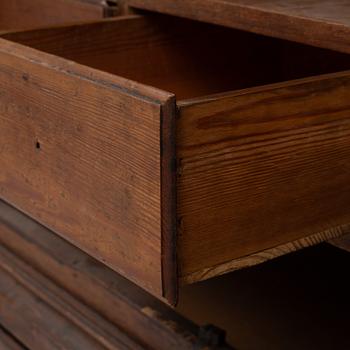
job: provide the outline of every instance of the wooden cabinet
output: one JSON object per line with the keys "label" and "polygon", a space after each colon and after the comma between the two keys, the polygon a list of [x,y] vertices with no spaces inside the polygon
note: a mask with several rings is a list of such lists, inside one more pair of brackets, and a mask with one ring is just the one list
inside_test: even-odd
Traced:
{"label": "wooden cabinet", "polygon": [[[181,288],[179,305],[174,310],[53,233],[5,203],[0,202],[0,349],[50,350],[54,347],[64,350],[83,349],[146,349],[231,350],[225,340],[225,332],[214,326],[199,327],[198,325],[215,324],[227,332],[227,342],[237,349],[305,350],[314,349],[327,350],[331,348],[346,350],[350,345],[350,339],[347,332],[350,308],[348,300],[350,289],[346,277],[350,262],[350,254],[324,244],[276,259],[270,262]],[[332,243],[349,250],[347,241],[337,239]]]}
{"label": "wooden cabinet", "polygon": [[314,46],[328,48],[338,51],[350,53],[349,37],[350,33],[349,1],[338,0],[224,0],[120,0],[135,9],[150,10],[207,22],[265,35],[308,44]]}
{"label": "wooden cabinet", "polygon": [[234,350],[226,343],[224,332],[212,326],[200,327],[119,275],[13,208],[0,201],[0,345],[1,349],[62,350],[84,349],[89,350],[145,349],[160,350],[197,349]]}
{"label": "wooden cabinet", "polygon": [[117,14],[117,8],[115,1],[93,0],[57,0],[53,1],[47,0],[0,0],[0,31],[19,29],[27,29],[31,28],[56,25],[73,22],[97,20]]}
{"label": "wooden cabinet", "polygon": [[271,38],[226,27],[167,16],[148,14],[144,16],[135,15],[82,24],[3,34],[0,43],[0,196],[121,274],[155,295],[176,304],[178,284],[189,284],[240,268],[252,265],[297,249],[339,236],[349,229],[350,189],[350,118],[350,60],[347,54]]}

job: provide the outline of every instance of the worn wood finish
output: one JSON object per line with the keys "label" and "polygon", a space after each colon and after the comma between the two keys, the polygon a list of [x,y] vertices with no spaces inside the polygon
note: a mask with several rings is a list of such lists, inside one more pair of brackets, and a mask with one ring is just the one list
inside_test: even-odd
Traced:
{"label": "worn wood finish", "polygon": [[245,268],[255,266],[263,263],[308,247],[314,246],[331,239],[329,242],[335,245],[339,244],[339,248],[343,240],[343,234],[350,231],[350,225],[348,224],[340,227],[305,237],[261,251],[217,265],[208,267],[192,273],[183,276],[179,279],[182,286],[195,283],[199,281],[202,281]]}
{"label": "worn wood finish", "polygon": [[0,349],[3,350],[25,350],[25,348],[9,333],[8,333],[6,329],[4,329],[0,324]]}
{"label": "worn wood finish", "polygon": [[124,0],[129,6],[175,15],[222,25],[266,35],[350,53],[350,3],[345,0],[243,0],[155,0]]}
{"label": "worn wood finish", "polygon": [[350,198],[350,146],[350,71],[337,74],[236,92],[225,96],[181,103],[177,128],[178,162],[178,216],[180,221],[179,244],[179,261],[183,278],[197,276],[199,280],[209,268],[218,268],[221,264],[318,233],[325,240],[348,231]]}
{"label": "worn wood finish", "polygon": [[[343,236],[329,241],[330,244],[336,247],[344,250],[350,252],[350,234],[349,234]],[[347,232],[348,233],[350,232],[350,230]]]}
{"label": "worn wood finish", "polygon": [[185,283],[193,282],[255,263],[341,234],[348,225],[349,123],[350,72],[279,83],[283,81],[350,69],[349,55],[197,22],[158,15],[133,16],[78,25],[4,34],[4,38],[15,42],[0,40],[0,153],[0,196],[24,211],[155,295],[176,304],[178,279]]}
{"label": "worn wood finish", "polygon": [[[262,69],[265,62],[268,67],[272,67],[267,57],[262,57],[258,65],[253,62],[255,52],[267,47],[272,51],[277,51],[276,41],[266,39],[262,43],[257,36],[242,33],[224,28],[161,16],[135,17],[71,26],[18,33],[3,34],[4,38],[102,70],[114,74],[165,90],[175,93],[178,99],[190,98],[254,85],[267,80],[272,83],[276,78],[276,74],[271,74],[270,68]],[[230,38],[238,45],[249,42],[248,49],[237,56],[236,51],[236,46],[227,47],[227,43]],[[243,74],[236,68],[243,65],[247,67]]]}
{"label": "worn wood finish", "polygon": [[161,193],[162,179],[161,166],[168,161],[161,158],[163,118],[172,118],[171,107],[165,108],[172,100],[172,95],[94,70],[2,40],[0,44],[0,120],[1,124],[0,133],[0,191],[1,197],[17,206],[124,275],[158,296],[163,296],[161,239],[167,229],[161,222],[162,212]]}
{"label": "worn wood finish", "polygon": [[[35,275],[45,275],[51,282],[45,284],[44,291],[52,282],[56,285],[55,289],[60,288],[59,296],[70,294],[69,300],[73,298],[80,300],[92,310],[96,311],[99,315],[129,336],[147,349],[192,349],[196,347],[202,349],[199,345],[202,340],[198,337],[199,327],[179,315],[175,311],[108,268],[28,217],[3,202],[0,202],[0,243],[17,258],[29,265],[36,271]],[[4,259],[3,263],[7,266],[11,265],[11,260]],[[113,336],[117,336],[121,333],[117,332]],[[49,297],[47,303],[52,303]],[[222,348],[229,349],[222,344]]]}
{"label": "worn wood finish", "polygon": [[0,0],[0,30],[18,29],[22,29],[40,27],[72,22],[90,20],[95,20],[100,19],[113,13],[104,1],[98,1],[90,2],[82,0],[57,0],[53,1],[47,0]]}
{"label": "worn wood finish", "polygon": [[76,62],[174,93],[178,100],[186,99],[238,89],[278,82],[315,75],[350,69],[350,61],[348,55],[257,35],[223,27],[160,15],[144,16],[133,16],[90,23],[3,34],[2,37]]}
{"label": "worn wood finish", "polygon": [[116,327],[107,322],[100,316],[62,290],[22,261],[18,259],[6,249],[0,246],[0,322],[16,334],[29,349],[50,349],[55,348],[64,350],[79,349],[135,349],[144,349],[139,344],[129,338]]}

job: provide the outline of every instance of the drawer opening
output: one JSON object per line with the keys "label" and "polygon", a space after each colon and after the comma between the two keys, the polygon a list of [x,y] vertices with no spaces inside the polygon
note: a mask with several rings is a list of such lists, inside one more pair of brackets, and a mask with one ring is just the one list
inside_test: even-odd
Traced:
{"label": "drawer opening", "polygon": [[162,15],[150,15],[146,17],[131,16],[108,21],[28,32],[8,34],[4,37],[40,50],[66,58],[82,64],[173,93],[177,96],[178,100],[191,98],[241,89],[350,69],[350,61],[348,55],[295,43],[253,34],[228,28]]}
{"label": "drawer opening", "polygon": [[350,319],[349,286],[345,277],[350,265],[350,254],[329,245],[323,244],[269,262],[255,267],[232,273],[206,281],[184,287],[180,293],[180,302],[176,310],[201,325],[214,324],[226,331],[229,344],[240,350],[253,350],[268,349],[272,350],[349,349],[350,343],[347,328]]}

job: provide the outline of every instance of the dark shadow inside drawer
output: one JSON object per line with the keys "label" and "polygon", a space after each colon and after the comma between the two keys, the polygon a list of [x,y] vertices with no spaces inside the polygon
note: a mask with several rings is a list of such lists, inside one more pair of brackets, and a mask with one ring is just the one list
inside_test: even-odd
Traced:
{"label": "dark shadow inside drawer", "polygon": [[3,37],[83,64],[174,93],[178,99],[186,99],[211,94],[279,82],[349,69],[350,63],[348,55],[226,28],[167,16],[150,15],[146,17],[133,16],[115,20],[19,33],[5,34]]}
{"label": "dark shadow inside drawer", "polygon": [[235,272],[207,281],[184,287],[182,291],[178,311],[200,324],[215,324],[226,330],[230,344],[241,350],[281,349],[288,350],[334,349],[343,350],[350,348],[350,338],[346,328],[350,320],[349,285],[346,277],[350,262],[350,254],[326,244],[318,246],[295,253],[255,267]]}
{"label": "dark shadow inside drawer", "polygon": [[100,4],[88,2],[84,0],[57,0],[53,1],[47,0],[13,0],[9,1],[5,0],[0,0],[0,31],[4,30],[27,29],[61,24],[87,20],[96,20],[104,18],[104,5]]}

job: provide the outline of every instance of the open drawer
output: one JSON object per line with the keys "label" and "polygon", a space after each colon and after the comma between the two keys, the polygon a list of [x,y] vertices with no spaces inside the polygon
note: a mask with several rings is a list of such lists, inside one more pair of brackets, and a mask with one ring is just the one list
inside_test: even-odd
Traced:
{"label": "open drawer", "polygon": [[18,29],[36,28],[40,27],[87,20],[98,20],[112,15],[116,13],[116,6],[112,6],[115,1],[95,0],[7,0],[0,0],[0,31]]}
{"label": "open drawer", "polygon": [[157,296],[176,303],[178,283],[187,284],[260,262],[339,235],[349,228],[350,214],[350,73],[350,60],[348,55],[265,37],[222,27],[163,16],[150,15],[146,17],[132,16],[79,25],[5,34],[0,41],[0,196],[103,262]]}

